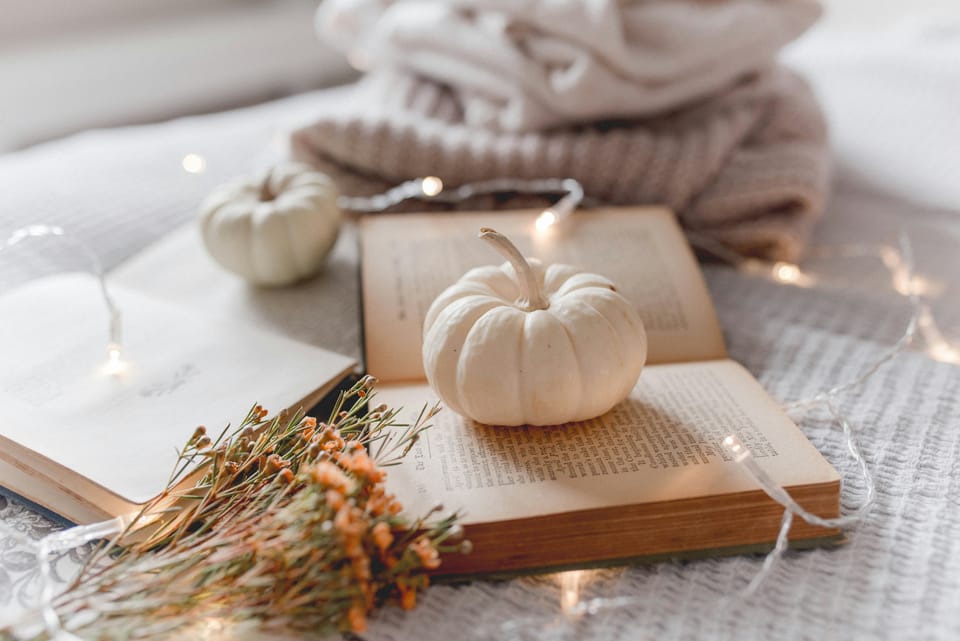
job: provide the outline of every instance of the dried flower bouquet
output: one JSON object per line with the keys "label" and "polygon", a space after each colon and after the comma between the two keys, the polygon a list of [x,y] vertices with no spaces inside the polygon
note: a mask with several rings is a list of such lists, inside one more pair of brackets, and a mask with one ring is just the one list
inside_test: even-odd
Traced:
{"label": "dried flower bouquet", "polygon": [[204,620],[253,623],[267,627],[315,632],[364,631],[368,612],[387,601],[414,608],[417,590],[428,585],[425,572],[440,565],[440,553],[468,548],[469,542],[454,542],[462,534],[455,515],[440,516],[440,507],[412,522],[401,516],[401,504],[385,491],[383,468],[399,463],[439,408],[423,409],[414,424],[398,423],[396,410],[370,406],[375,379],[366,377],[340,396],[327,423],[299,414],[268,419],[265,409],[255,406],[239,426],[213,439],[200,427],[184,447],[166,490],[137,516],[121,537],[96,549],[81,572],[53,602],[65,630],[89,639],[142,639],[175,632]]}

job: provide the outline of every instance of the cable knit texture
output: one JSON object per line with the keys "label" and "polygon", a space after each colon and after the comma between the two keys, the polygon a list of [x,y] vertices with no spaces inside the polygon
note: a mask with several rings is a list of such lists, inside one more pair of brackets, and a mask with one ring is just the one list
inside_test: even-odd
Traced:
{"label": "cable knit texture", "polygon": [[[686,9],[663,12],[662,3],[639,3],[661,13],[632,16],[629,3],[586,2],[606,17],[584,16],[600,23],[595,44],[559,29],[535,31],[551,23],[523,2],[511,11],[491,1],[445,3],[439,14],[434,2],[355,2],[340,0],[318,14],[321,27],[337,26],[346,52],[375,66],[344,101],[318,114],[315,122],[293,134],[293,154],[333,175],[347,194],[370,194],[416,176],[437,175],[449,186],[495,177],[573,177],[582,182],[589,197],[610,204],[666,204],[676,211],[686,227],[729,244],[741,252],[784,260],[798,260],[812,226],[823,210],[829,180],[826,127],[821,112],[804,80],[771,62],[777,48],[804,29],[812,18],[809,3],[723,2],[708,5],[677,3]],[[542,52],[564,47],[566,66],[594,70],[565,83],[515,80],[508,61],[527,65],[529,72],[558,61]],[[714,37],[694,48],[676,34],[693,36],[712,25],[723,34],[744,36],[740,48],[721,48]],[[641,69],[633,57],[654,48],[667,70]],[[430,5],[425,18],[434,27],[429,38],[411,17],[409,5]],[[658,18],[674,37],[657,40],[652,29],[637,29],[637,20]],[[771,26],[766,37],[748,38],[742,33],[763,18]],[[489,199],[466,203],[469,208],[516,206],[515,200]],[[622,41],[614,50],[605,41],[609,31]],[[708,45],[718,46],[715,61],[704,56]],[[498,92],[488,87],[491,74],[500,78]],[[611,83],[598,69],[619,76]],[[666,63],[670,51],[676,53],[673,66]],[[405,209],[424,209],[423,204],[406,205]]]}

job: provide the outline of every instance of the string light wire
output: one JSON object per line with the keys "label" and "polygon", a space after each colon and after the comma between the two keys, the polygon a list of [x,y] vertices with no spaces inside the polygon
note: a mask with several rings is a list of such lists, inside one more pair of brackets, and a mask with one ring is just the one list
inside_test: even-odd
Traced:
{"label": "string light wire", "polygon": [[[882,367],[906,349],[914,340],[919,326],[935,327],[930,310],[920,300],[914,277],[912,248],[906,235],[901,233],[899,254],[880,251],[885,265],[892,271],[895,288],[910,299],[912,314],[904,333],[895,344],[854,379],[834,386],[813,396],[786,404],[786,411],[804,410],[819,405],[824,406],[843,431],[848,451],[857,464],[866,489],[866,497],[857,509],[840,517],[824,518],[810,512],[797,503],[757,462],[748,448],[733,433],[723,440],[723,445],[736,461],[770,497],[785,508],[775,544],[743,593],[749,595],[756,592],[788,548],[789,534],[795,515],[812,525],[829,528],[843,528],[857,522],[870,507],[875,499],[875,485],[872,474],[860,448],[855,430],[837,406],[837,396],[860,387]],[[527,180],[504,178],[471,183],[447,189],[440,178],[429,176],[404,182],[380,194],[367,197],[340,196],[338,206],[364,214],[382,212],[406,200],[415,198],[448,204],[455,204],[477,196],[508,192],[525,193],[564,193],[560,200],[543,211],[536,220],[536,228],[542,231],[563,221],[584,201],[584,190],[578,181],[568,178]],[[92,541],[116,536],[126,529],[130,517],[118,517],[108,521],[75,527],[48,535],[38,542],[32,541],[0,520],[0,529],[16,540],[33,546],[36,550],[41,576],[41,612],[48,632],[53,639],[75,640],[75,636],[64,630],[53,605],[54,585],[49,557]],[[54,236],[72,241],[86,255],[99,282],[102,296],[110,315],[108,351],[111,361],[119,360],[121,340],[121,314],[109,293],[100,259],[88,246],[66,234],[62,228],[49,225],[33,225],[15,231],[0,249],[8,249],[31,237]],[[720,243],[696,234],[689,234],[691,243],[745,272],[769,277],[776,282],[804,287],[814,286],[815,279],[792,264],[779,262],[772,264],[742,256]],[[579,598],[582,575],[577,575],[575,584],[564,583],[561,597],[564,617],[573,618],[611,608],[625,607],[637,603],[634,597],[600,598],[583,602]],[[500,623],[502,633],[517,627],[518,620]]]}
{"label": "string light wire", "polygon": [[[846,528],[860,521],[876,501],[876,488],[873,474],[860,447],[858,435],[851,422],[840,409],[837,397],[860,388],[884,366],[911,346],[922,329],[926,318],[935,327],[930,309],[920,298],[919,282],[914,273],[913,250],[908,235],[899,234],[899,251],[891,247],[838,247],[835,254],[846,256],[879,255],[890,272],[893,288],[909,300],[911,315],[899,339],[853,378],[811,396],[784,405],[785,412],[803,411],[818,406],[823,407],[842,430],[847,450],[857,466],[857,472],[864,485],[864,497],[857,508],[838,517],[824,518],[805,509],[759,465],[749,449],[734,433],[721,443],[741,469],[751,476],[758,487],[784,508],[775,544],[747,585],[737,594],[722,597],[716,606],[722,610],[730,607],[733,599],[748,599],[758,592],[789,548],[789,534],[796,516],[813,525],[832,529]],[[577,600],[572,593],[576,589],[578,597],[583,577],[578,575],[575,582],[568,581],[562,573],[560,579],[561,614],[544,627],[542,618],[526,617],[499,623],[482,631],[481,635],[492,638],[520,638],[523,632],[539,630],[544,634],[523,635],[523,638],[558,638],[571,631],[570,626],[585,615],[644,605],[643,600],[633,596],[598,597]],[[744,273],[761,276],[779,284],[808,288],[817,284],[817,278],[788,263],[771,263],[740,255],[717,241],[693,233],[689,235],[691,244],[710,253]],[[934,344],[943,351],[954,348],[948,343]],[[947,362],[958,362],[939,358],[928,349],[927,356]],[[831,254],[833,248],[821,248],[821,254]],[[564,620],[567,628],[558,626]]]}
{"label": "string light wire", "polygon": [[445,187],[442,180],[434,175],[404,182],[380,194],[366,197],[340,196],[337,202],[341,208],[357,212],[374,214],[383,212],[396,205],[410,199],[423,199],[433,202],[453,205],[479,196],[514,192],[528,194],[564,193],[562,197],[554,204],[542,212],[536,221],[536,228],[541,231],[560,222],[571,214],[584,199],[584,189],[577,180],[569,178],[523,179],[501,178],[463,184],[452,188]]}
{"label": "string light wire", "polygon": [[97,280],[103,302],[108,312],[107,349],[108,358],[106,366],[107,373],[118,373],[123,369],[122,352],[122,313],[111,295],[107,285],[105,271],[98,255],[91,247],[58,225],[36,224],[14,230],[0,248],[0,252],[9,250],[18,245],[37,238],[50,237],[69,243],[87,260],[90,272]]}
{"label": "string light wire", "polygon": [[[724,439],[723,445],[764,492],[784,508],[784,514],[775,546],[764,560],[763,564],[744,591],[745,596],[752,595],[773,571],[776,563],[784,554],[788,546],[788,538],[794,516],[798,516],[809,524],[826,528],[846,528],[858,522],[872,506],[877,495],[874,477],[861,449],[858,436],[851,423],[837,406],[837,397],[861,387],[885,365],[907,349],[914,341],[923,306],[916,289],[908,288],[906,294],[911,306],[911,316],[902,335],[894,344],[853,379],[833,386],[810,397],[784,405],[786,411],[806,410],[821,404],[842,429],[847,450],[856,464],[865,488],[865,497],[857,509],[842,516],[831,518],[824,518],[810,512],[798,504],[757,462],[748,448],[733,433]],[[907,235],[902,231],[899,236],[900,260],[896,263],[899,269],[892,274],[894,282],[905,279],[908,284],[914,281],[914,267],[912,246]],[[777,271],[771,273],[776,278]]]}

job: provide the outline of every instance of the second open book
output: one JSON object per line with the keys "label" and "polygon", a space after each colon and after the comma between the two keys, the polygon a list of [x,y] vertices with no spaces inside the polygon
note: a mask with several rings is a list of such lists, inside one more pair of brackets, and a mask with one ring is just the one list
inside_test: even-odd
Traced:
{"label": "second open book", "polygon": [[[839,476],[744,367],[728,359],[716,315],[697,264],[671,212],[658,208],[619,208],[580,212],[548,230],[535,229],[536,211],[379,216],[366,219],[361,228],[363,309],[367,370],[382,380],[379,397],[389,405],[417,409],[436,400],[424,377],[420,353],[422,321],[432,300],[470,268],[500,261],[476,236],[480,227],[494,227],[511,238],[525,254],[548,263],[569,263],[608,277],[637,308],[645,324],[650,345],[648,363],[630,397],[607,414],[590,421],[554,427],[501,427],[477,425],[449,411],[441,412],[404,463],[390,472],[388,483],[413,514],[439,504],[462,511],[474,554],[447,558],[443,571],[454,573],[512,571],[684,553],[740,551],[774,542],[782,512],[725,453],[720,442],[734,433],[751,449],[763,468],[804,506],[825,517],[839,512]],[[835,540],[838,532],[798,523],[790,536],[794,542]]]}

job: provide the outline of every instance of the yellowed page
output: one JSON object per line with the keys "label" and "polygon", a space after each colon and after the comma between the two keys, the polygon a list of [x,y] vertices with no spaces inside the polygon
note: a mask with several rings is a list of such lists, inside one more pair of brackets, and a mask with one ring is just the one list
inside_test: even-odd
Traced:
{"label": "yellowed page", "polygon": [[204,424],[215,434],[229,422],[236,424],[257,401],[275,412],[297,405],[349,372],[355,363],[349,358],[229,321],[207,318],[191,309],[174,306],[117,286],[111,292],[123,314],[125,372],[116,376],[106,373],[107,315],[94,278],[77,274],[38,279],[0,298],[0,318],[4,319],[0,342],[3,366],[0,370],[0,403],[4,407],[0,435],[37,454],[37,458],[52,462],[42,473],[67,487],[71,471],[130,503],[143,503],[162,491],[176,459],[175,448],[182,446],[197,425]]}
{"label": "yellowed page", "polygon": [[[447,410],[441,412],[401,465],[389,470],[387,484],[413,516],[440,502],[450,510],[464,510],[466,523],[492,522],[582,510],[756,490],[755,484],[721,446],[722,439],[733,432],[752,449],[760,465],[784,486],[834,482],[840,477],[743,366],[727,359],[709,362],[652,366],[645,369],[630,398],[599,419],[556,427],[493,427],[474,424]],[[404,408],[404,419],[435,398],[426,385],[383,386],[377,400]]]}
{"label": "yellowed page", "polygon": [[509,236],[526,255],[537,257],[547,263],[569,263],[610,278],[641,313],[649,336],[648,363],[680,362],[724,358],[725,352],[720,326],[696,261],[671,213],[659,207],[582,210],[543,233],[533,225],[539,211],[476,213],[413,214],[367,217],[361,227],[365,346],[368,372],[388,381],[414,381],[424,379],[421,358],[421,331],[426,311],[435,297],[472,267],[502,263],[502,259],[476,237],[481,226],[493,227]]}

